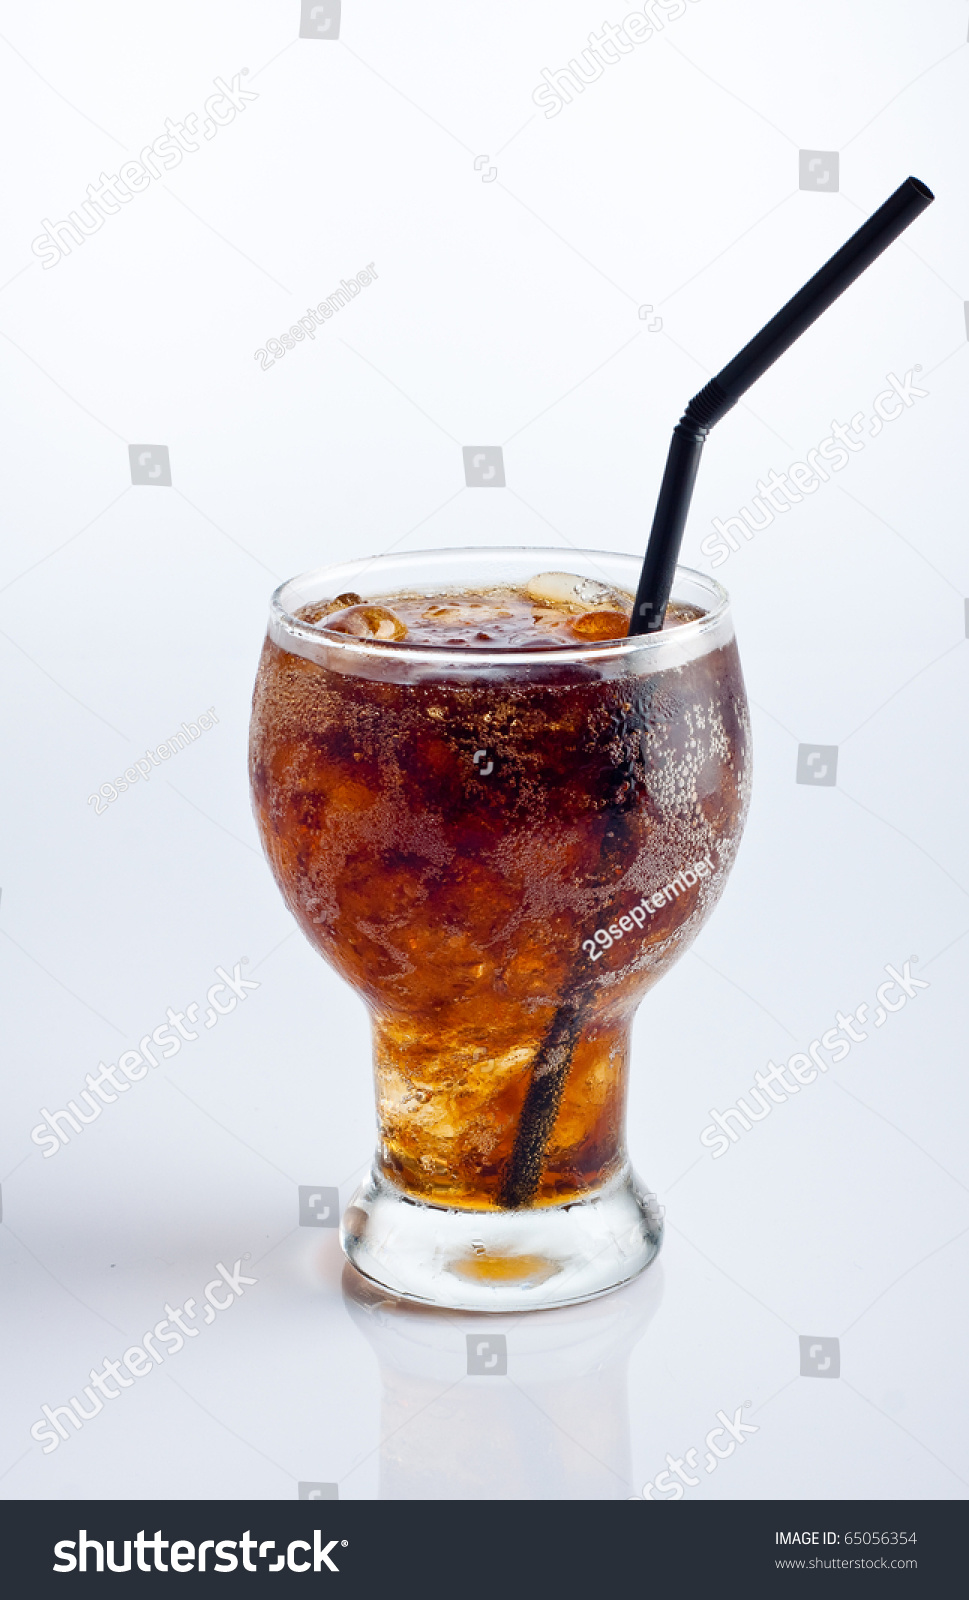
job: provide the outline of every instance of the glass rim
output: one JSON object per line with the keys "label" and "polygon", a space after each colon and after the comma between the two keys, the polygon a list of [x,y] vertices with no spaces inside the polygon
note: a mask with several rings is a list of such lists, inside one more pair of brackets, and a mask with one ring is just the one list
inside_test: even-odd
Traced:
{"label": "glass rim", "polygon": [[[549,570],[549,557],[581,557],[594,566],[596,559],[632,563],[637,581],[643,557],[629,553],[550,546],[489,546],[481,545],[385,554],[314,568],[285,580],[273,592],[270,604],[270,628],[306,644],[356,656],[416,661],[432,665],[500,666],[582,662],[668,649],[673,641],[690,655],[704,634],[720,627],[730,613],[730,596],[721,583],[709,574],[677,564],[671,593],[674,599],[679,581],[694,580],[711,597],[711,609],[672,630],[566,646],[450,646],[352,636],[328,631],[321,625],[299,619],[287,608],[286,591],[298,586],[314,586],[331,578],[337,581],[334,595],[341,593],[340,574],[354,574],[386,564],[427,561],[444,561],[454,556],[517,557],[532,555],[539,558],[538,571]],[[437,592],[446,593],[449,586],[459,590],[460,583],[441,587]]]}

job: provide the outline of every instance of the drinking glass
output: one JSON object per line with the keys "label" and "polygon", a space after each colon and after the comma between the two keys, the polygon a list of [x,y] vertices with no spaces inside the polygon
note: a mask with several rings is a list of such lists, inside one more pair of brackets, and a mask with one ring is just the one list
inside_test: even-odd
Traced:
{"label": "drinking glass", "polygon": [[325,604],[348,594],[392,606],[394,594],[438,596],[524,586],[535,574],[562,569],[633,594],[639,574],[637,558],[591,551],[491,548],[390,555],[324,568],[292,580],[276,591],[254,693],[250,756],[253,803],[263,846],[284,899],[310,942],[362,997],[371,1016],[378,1133],[373,1169],[344,1214],[340,1239],[352,1265],[391,1294],[451,1308],[501,1312],[564,1305],[605,1293],[643,1271],[659,1249],[663,1225],[655,1198],[634,1174],[626,1152],[625,1115],[632,1019],[642,997],[689,945],[717,903],[736,854],[749,802],[750,724],[727,594],[712,578],[678,567],[668,626],[657,634],[552,647],[441,646],[325,632]]}

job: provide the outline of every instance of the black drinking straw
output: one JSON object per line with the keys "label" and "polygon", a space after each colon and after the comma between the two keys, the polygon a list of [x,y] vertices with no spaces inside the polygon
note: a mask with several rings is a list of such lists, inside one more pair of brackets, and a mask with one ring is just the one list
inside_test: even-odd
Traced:
{"label": "black drinking straw", "polygon": [[673,434],[629,629],[630,636],[659,631],[663,625],[703,445],[711,428],[749,388],[935,198],[931,191],[919,180],[910,176],[764,327],[689,403]]}

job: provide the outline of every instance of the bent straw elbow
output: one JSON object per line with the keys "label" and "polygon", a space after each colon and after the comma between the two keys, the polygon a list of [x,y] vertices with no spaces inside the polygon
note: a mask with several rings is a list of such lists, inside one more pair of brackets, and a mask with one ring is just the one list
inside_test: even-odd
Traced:
{"label": "bent straw elbow", "polygon": [[715,377],[690,400],[677,427],[693,433],[701,433],[703,440],[712,428],[736,403],[736,397],[730,397]]}

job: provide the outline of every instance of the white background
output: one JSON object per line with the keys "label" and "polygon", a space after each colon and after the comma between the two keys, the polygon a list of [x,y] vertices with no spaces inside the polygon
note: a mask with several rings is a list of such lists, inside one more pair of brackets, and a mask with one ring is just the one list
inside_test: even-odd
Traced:
{"label": "white background", "polygon": [[[961,1497],[969,1484],[969,1432],[963,1376],[969,1214],[962,995],[969,915],[965,740],[967,147],[967,0],[697,0],[550,119],[531,101],[543,68],[564,66],[605,19],[584,0],[344,2],[340,40],[299,39],[299,0],[66,4],[2,6],[3,233],[0,262],[4,538],[0,600],[5,768],[0,920],[5,1017],[2,1137],[3,1415],[0,1493],[17,1497],[295,1497],[299,1481],[338,1483],[340,1496],[629,1497],[741,1405],[756,1431],[687,1497]],[[248,704],[270,590],[292,572],[365,553],[480,543],[642,550],[672,425],[687,400],[910,171],[937,191],[937,203],[719,426],[706,451],[683,560],[709,569],[699,542],[757,490],[912,367],[927,391],[827,485],[724,562],[754,712],[756,793],[739,862],[712,925],[645,1005],[637,1026],[629,1146],[669,1214],[662,1263],[631,1290],[573,1311],[507,1320],[508,1378],[465,1376],[465,1338],[482,1320],[347,1306],[335,1232],[298,1228],[297,1185],[340,1185],[345,1203],[373,1145],[369,1047],[363,1007],[296,934],[257,847],[244,778]],[[806,1045],[912,956],[928,986],[835,1068],[713,1161],[698,1133],[763,1067]],[[41,1105],[54,1107],[244,957],[260,988],[47,1160],[29,1138]],[[256,1285],[198,1336],[48,1455],[29,1433],[42,1408],[80,1393],[89,1373],[246,1253]],[[30,243],[96,185],[242,70],[257,100],[49,270]],[[252,353],[371,260],[379,279],[267,372]],[[210,705],[219,724],[97,816],[87,796]],[[504,443],[506,491],[465,488],[461,445]],[[798,1334],[841,1338],[839,1380],[799,1377]],[[173,487],[131,486],[127,444],[168,445]],[[839,745],[837,786],[795,783],[798,743]],[[840,152],[839,192],[798,189],[800,148]]]}

